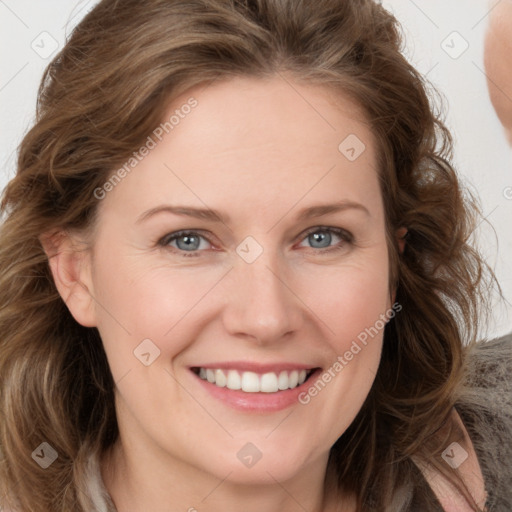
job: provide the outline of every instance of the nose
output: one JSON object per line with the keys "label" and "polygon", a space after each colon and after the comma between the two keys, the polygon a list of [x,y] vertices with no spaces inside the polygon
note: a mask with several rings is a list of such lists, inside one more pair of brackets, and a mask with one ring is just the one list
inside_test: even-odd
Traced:
{"label": "nose", "polygon": [[223,317],[225,328],[231,335],[248,339],[259,344],[269,344],[280,340],[284,337],[300,330],[304,317],[301,301],[293,291],[282,270],[283,263],[263,253],[255,262],[249,264],[241,260],[236,263],[235,267],[230,273],[230,280],[227,291],[228,298]]}

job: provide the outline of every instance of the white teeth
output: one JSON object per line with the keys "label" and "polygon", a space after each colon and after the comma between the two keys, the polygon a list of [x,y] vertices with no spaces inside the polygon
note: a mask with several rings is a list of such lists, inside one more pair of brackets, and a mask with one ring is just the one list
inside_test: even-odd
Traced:
{"label": "white teeth", "polygon": [[225,387],[227,383],[227,379],[223,371],[219,369],[218,369],[216,370],[215,371],[215,384],[220,387]]}
{"label": "white teeth", "polygon": [[260,385],[259,378],[257,374],[253,372],[244,372],[242,375],[242,390],[246,392],[260,392]]}
{"label": "white teeth", "polygon": [[284,371],[281,371],[278,378],[278,389],[280,390],[284,390],[288,389],[289,380],[288,376],[288,372]]}
{"label": "white teeth", "polygon": [[293,388],[297,386],[298,382],[298,371],[295,370],[291,372],[289,379],[289,387]]}
{"label": "white teeth", "polygon": [[200,378],[221,387],[226,387],[232,390],[241,390],[248,393],[264,392],[265,393],[273,393],[294,388],[304,383],[309,373],[305,370],[282,371],[278,374],[271,372],[263,374],[258,374],[254,372],[239,372],[235,370],[207,369],[200,368],[198,374]]}
{"label": "white teeth", "polygon": [[278,379],[276,373],[266,373],[261,376],[260,391],[270,393],[278,391]]}
{"label": "white teeth", "polygon": [[241,388],[241,378],[239,374],[236,370],[228,370],[228,375],[226,387],[232,390],[240,390]]}

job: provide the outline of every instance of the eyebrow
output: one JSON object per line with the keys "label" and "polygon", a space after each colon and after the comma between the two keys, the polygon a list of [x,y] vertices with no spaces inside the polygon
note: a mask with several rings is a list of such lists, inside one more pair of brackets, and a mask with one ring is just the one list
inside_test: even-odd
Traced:
{"label": "eyebrow", "polygon": [[[165,205],[161,205],[143,212],[137,219],[136,223],[142,222],[160,213],[164,212],[182,216],[186,216],[209,221],[223,223],[225,224],[229,222],[229,216],[212,209],[206,208],[198,208],[185,206]],[[297,215],[297,220],[302,221],[311,218],[323,216],[329,214],[352,209],[358,210],[370,216],[369,210],[363,205],[352,201],[344,200],[339,202],[328,204],[312,206],[304,209]]]}

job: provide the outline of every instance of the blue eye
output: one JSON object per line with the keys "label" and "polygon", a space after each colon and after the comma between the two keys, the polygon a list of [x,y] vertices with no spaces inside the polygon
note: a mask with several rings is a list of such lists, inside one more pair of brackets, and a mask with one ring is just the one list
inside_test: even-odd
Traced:
{"label": "blue eye", "polygon": [[317,248],[322,248],[329,247],[333,238],[331,232],[316,232],[307,236],[308,240],[312,247]]}
{"label": "blue eye", "polygon": [[[323,253],[346,248],[346,245],[353,243],[353,236],[348,232],[339,228],[317,226],[308,231],[298,246],[314,249],[320,249],[317,252]],[[185,230],[168,234],[158,241],[158,245],[165,248],[170,248],[184,256],[200,256],[202,251],[211,248],[211,243],[207,238],[196,231]]]}
{"label": "blue eye", "polygon": [[182,231],[173,233],[163,238],[159,243],[161,246],[169,246],[181,251],[192,253],[208,247],[210,244],[206,238],[194,231]]}
{"label": "blue eye", "polygon": [[[304,239],[305,242],[309,243],[309,247],[316,249],[337,249],[345,243],[350,243],[353,241],[353,237],[349,233],[342,229],[327,227],[316,227],[309,231],[309,232]],[[304,247],[304,242],[299,245]],[[330,245],[333,243],[334,241],[334,245]]]}

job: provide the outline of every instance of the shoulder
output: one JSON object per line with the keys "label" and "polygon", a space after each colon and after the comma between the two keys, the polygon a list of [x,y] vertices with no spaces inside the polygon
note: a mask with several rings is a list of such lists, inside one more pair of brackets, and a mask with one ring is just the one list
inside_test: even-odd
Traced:
{"label": "shoulder", "polygon": [[[489,341],[481,341],[466,347],[466,353],[469,375],[471,375],[471,369],[474,373],[474,377],[479,376],[484,381],[493,382],[497,382],[501,380],[503,384],[511,385],[512,379],[506,372],[512,368],[512,333]],[[493,369],[495,372],[492,376],[483,370]]]}
{"label": "shoulder", "polygon": [[[460,434],[444,451],[442,457],[458,474],[481,510],[502,510],[512,510],[512,470],[509,463],[512,458],[512,334],[494,340],[477,342],[465,348],[465,357],[464,378],[458,390],[456,406],[452,413],[453,424],[459,426]],[[445,512],[469,512],[473,510],[453,485],[433,467],[418,465]]]}
{"label": "shoulder", "polygon": [[[483,510],[488,498],[483,472],[474,446],[467,430],[457,411],[452,409],[452,421],[460,433],[448,443],[441,456],[446,463],[454,470],[467,488],[470,495],[478,506],[479,510]],[[456,486],[433,465],[418,463],[418,466],[442,508],[446,512],[474,512],[472,508]]]}
{"label": "shoulder", "polygon": [[466,432],[470,439],[472,449],[478,458],[489,497],[488,504],[491,510],[512,510],[512,468],[510,464],[512,457],[512,334],[492,340],[479,342],[467,347],[466,355],[465,378],[459,390],[456,408],[462,419]]}
{"label": "shoulder", "polygon": [[487,415],[487,419],[506,425],[512,430],[512,334],[489,341],[478,342],[466,348],[464,379],[458,391],[458,401],[461,406],[480,416]]}

